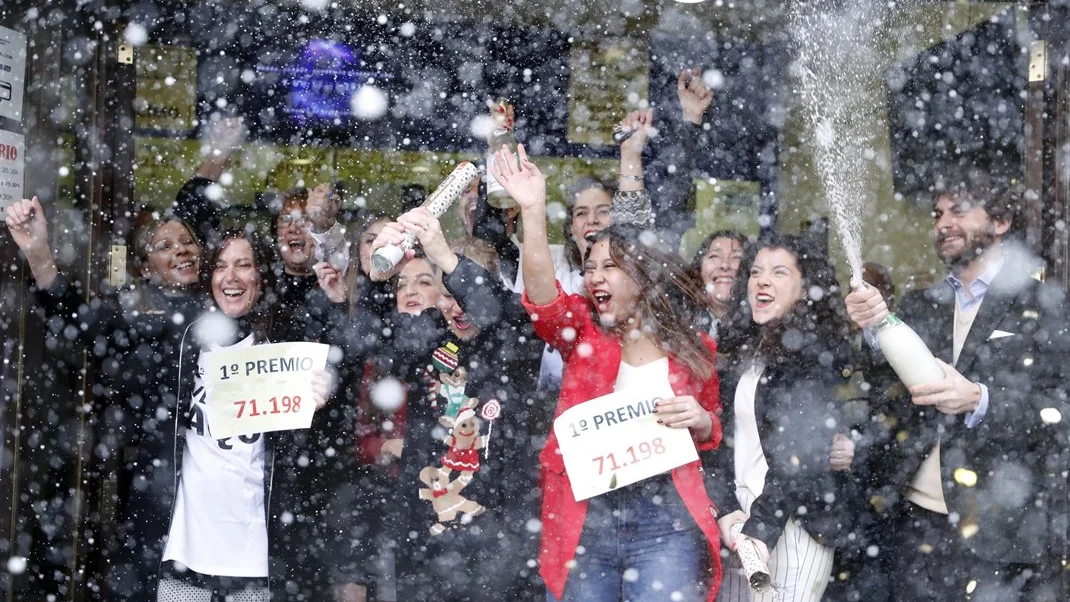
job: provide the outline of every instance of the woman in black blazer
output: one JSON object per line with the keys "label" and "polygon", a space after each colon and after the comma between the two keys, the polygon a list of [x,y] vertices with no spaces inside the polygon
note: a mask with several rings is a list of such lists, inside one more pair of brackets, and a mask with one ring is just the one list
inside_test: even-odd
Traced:
{"label": "woman in black blazer", "polygon": [[[848,469],[852,452],[835,389],[844,383],[851,351],[848,326],[834,273],[825,256],[800,237],[783,236],[763,239],[748,247],[721,335],[720,348],[731,361],[722,368],[722,408],[727,443],[708,462],[711,493],[715,495],[723,541],[734,551],[742,541],[752,542],[767,560],[774,586],[787,600],[820,601],[832,569],[833,546],[848,533],[852,490]],[[771,600],[772,592],[761,594],[750,589],[736,559],[728,563],[719,601]]]}

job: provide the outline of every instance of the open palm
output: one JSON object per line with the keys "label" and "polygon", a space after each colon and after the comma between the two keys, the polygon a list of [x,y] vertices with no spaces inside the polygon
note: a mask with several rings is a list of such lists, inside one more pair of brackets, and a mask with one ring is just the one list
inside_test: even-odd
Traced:
{"label": "open palm", "polygon": [[492,169],[494,176],[510,196],[522,210],[528,210],[544,206],[546,201],[546,178],[534,163],[529,160],[524,147],[521,143],[517,148],[520,164],[508,146],[504,146],[497,152]]}

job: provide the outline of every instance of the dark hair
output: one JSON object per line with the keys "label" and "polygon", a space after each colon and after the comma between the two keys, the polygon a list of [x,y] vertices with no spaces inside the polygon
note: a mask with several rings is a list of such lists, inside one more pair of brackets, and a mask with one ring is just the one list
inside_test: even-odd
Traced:
{"label": "dark hair", "polygon": [[392,220],[389,216],[370,214],[363,221],[358,228],[350,230],[351,234],[346,242],[350,248],[350,262],[345,276],[348,311],[351,316],[356,315],[359,303],[363,293],[362,288],[371,286],[370,281],[363,271],[360,254],[360,241],[371,226],[377,223],[388,223]]}
{"label": "dark hair", "polygon": [[727,238],[739,242],[741,246],[747,244],[747,237],[741,233],[734,230],[723,229],[716,231],[704,238],[693,257],[691,263],[693,269],[700,270],[704,259],[710,247],[715,240],[721,238]]}
{"label": "dark hair", "polygon": [[350,263],[357,268],[361,272],[363,267],[360,261],[359,248],[360,242],[364,235],[371,226],[377,223],[387,223],[394,221],[391,217],[384,215],[375,215],[373,214],[368,216],[358,228],[352,230],[353,234],[349,241],[352,258],[355,254],[356,260],[351,259]]}
{"label": "dark hair", "polygon": [[941,197],[948,196],[955,203],[963,202],[982,207],[993,220],[1006,222],[1010,224],[1009,232],[1015,232],[1024,199],[1024,187],[1011,178],[997,177],[981,170],[970,170],[960,177],[939,182],[933,187],[934,197],[932,201],[934,206]]}
{"label": "dark hair", "polygon": [[252,250],[256,269],[259,275],[261,295],[247,315],[242,317],[251,323],[252,330],[258,337],[269,338],[276,320],[275,316],[277,303],[274,247],[257,234],[254,227],[250,225],[242,229],[229,230],[222,233],[217,241],[209,245],[202,264],[201,275],[202,285],[214,304],[215,302],[212,287],[212,276],[219,257],[229,242],[238,239],[242,239],[248,242]]}
{"label": "dark hair", "polygon": [[[768,362],[792,362],[802,350],[823,344],[832,348],[847,340],[850,332],[835,270],[823,253],[805,236],[771,234],[748,245],[745,251],[740,273],[732,292],[725,327],[719,338],[720,347],[726,351],[746,350]],[[794,257],[801,276],[805,299],[795,303],[783,317],[761,325],[754,322],[747,296],[749,275],[758,252],[764,249],[783,249]],[[835,357],[836,362],[847,358]]]}
{"label": "dark hair", "polygon": [[306,209],[309,195],[309,188],[299,187],[288,192],[283,196],[279,205],[278,213],[274,216],[273,224],[277,226],[278,222],[287,212],[287,207],[296,205],[303,213]]}
{"label": "dark hair", "polygon": [[604,192],[612,199],[618,189],[608,182],[595,176],[580,176],[574,180],[570,186],[565,190],[566,210],[566,218],[562,223],[562,230],[564,238],[564,245],[567,259],[572,266],[577,267],[582,266],[584,259],[581,255],[579,247],[573,238],[571,230],[573,219],[573,210],[577,197],[584,192],[592,189]]}
{"label": "dark hair", "polygon": [[635,283],[640,294],[638,300],[641,324],[654,338],[662,349],[682,363],[695,376],[702,380],[708,380],[715,372],[715,359],[706,345],[699,319],[708,307],[701,277],[682,258],[657,239],[653,232],[630,225],[612,225],[595,235],[594,242],[609,240],[609,256]]}

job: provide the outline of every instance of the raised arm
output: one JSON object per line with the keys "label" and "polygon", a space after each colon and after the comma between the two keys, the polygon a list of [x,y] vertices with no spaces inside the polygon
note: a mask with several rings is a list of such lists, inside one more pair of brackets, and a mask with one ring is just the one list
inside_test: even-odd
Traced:
{"label": "raised arm", "polygon": [[306,209],[310,222],[310,234],[315,243],[315,254],[317,261],[329,263],[343,273],[348,269],[350,258],[350,246],[345,236],[346,230],[337,220],[341,205],[341,198],[334,183],[320,183],[309,191]]}
{"label": "raised arm", "polygon": [[704,116],[713,99],[713,93],[705,84],[698,69],[685,69],[680,72],[677,82],[677,95],[680,107],[680,115],[666,121],[667,134],[660,137],[660,143],[655,146],[656,153],[648,166],[647,188],[652,191],[655,198],[654,210],[658,227],[667,244],[672,248],[678,248],[681,236],[696,222],[693,208],[689,211],[688,202],[692,195],[696,160],[705,144],[706,133],[703,124]]}
{"label": "raised arm", "polygon": [[545,177],[534,163],[529,160],[523,145],[517,147],[519,158],[519,168],[513,153],[505,146],[499,150],[493,166],[494,174],[498,181],[520,207],[523,224],[523,241],[522,264],[524,286],[528,300],[535,305],[546,305],[554,301],[558,295],[555,273],[548,239],[546,219],[546,190]]}
{"label": "raised arm", "polygon": [[630,133],[629,137],[620,144],[620,168],[618,188],[622,192],[638,191],[645,189],[642,154],[646,144],[652,133],[653,113],[651,108],[630,113],[619,123],[621,130]]}
{"label": "raised arm", "polygon": [[57,279],[58,271],[53,254],[48,242],[48,234],[47,221],[42,207],[38,198],[35,196],[31,199],[23,199],[7,208],[5,222],[14,241],[23,252],[39,289],[48,290]]}

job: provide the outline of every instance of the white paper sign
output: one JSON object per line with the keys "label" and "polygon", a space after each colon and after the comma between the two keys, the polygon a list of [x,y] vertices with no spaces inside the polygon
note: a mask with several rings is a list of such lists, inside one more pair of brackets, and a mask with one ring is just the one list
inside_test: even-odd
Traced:
{"label": "white paper sign", "polygon": [[24,34],[4,27],[0,27],[0,117],[4,117],[21,122],[23,109],[27,39]]}
{"label": "white paper sign", "polygon": [[24,192],[25,141],[22,135],[6,131],[0,130],[0,220],[5,216],[6,208],[23,198]]}
{"label": "white paper sign", "polygon": [[670,428],[657,423],[657,414],[653,413],[653,405],[662,397],[648,392],[632,390],[611,394],[584,402],[562,413],[554,422],[554,429],[576,501],[584,500],[665,472],[698,459],[697,452],[689,430]]}
{"label": "white paper sign", "polygon": [[205,379],[211,392],[207,397],[208,422],[211,426],[212,436],[220,439],[263,432],[309,428],[315,409],[310,371],[325,369],[329,346],[317,343],[295,342],[251,346],[238,350],[209,352],[202,354],[205,364]]}

